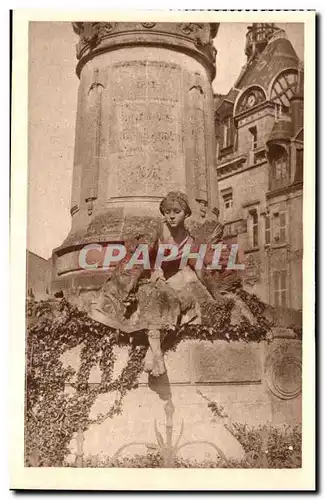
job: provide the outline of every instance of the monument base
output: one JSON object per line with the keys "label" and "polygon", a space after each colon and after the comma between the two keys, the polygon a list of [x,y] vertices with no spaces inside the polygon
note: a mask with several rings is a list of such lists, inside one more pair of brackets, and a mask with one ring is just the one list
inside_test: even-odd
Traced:
{"label": "monument base", "polygon": [[[263,425],[280,426],[287,425],[294,426],[301,423],[301,341],[294,338],[289,330],[274,329],[272,341],[250,342],[238,342],[187,340],[181,341],[176,350],[165,353],[168,378],[168,390],[158,391],[162,397],[148,386],[148,376],[145,372],[140,376],[138,388],[129,392],[123,400],[122,413],[99,424],[92,424],[83,436],[83,459],[97,459],[142,455],[159,449],[161,436],[166,446],[169,434],[172,444],[179,440],[177,458],[217,461],[221,459],[241,461],[245,456],[244,449],[228,429],[231,421],[257,427]],[[114,402],[117,393],[108,393],[98,397],[92,408],[90,417],[95,419],[98,414],[104,414]],[[116,349],[117,360],[114,370],[114,379],[118,376],[126,361],[130,347],[126,346]],[[64,354],[62,360],[65,366],[78,367],[80,349],[76,348]],[[71,441],[68,462],[75,463],[78,445],[78,435]],[[101,370],[97,367],[92,370],[89,381],[95,384],[100,382]],[[170,392],[173,410],[169,415],[165,404]],[[66,391],[74,392],[68,385]]]}

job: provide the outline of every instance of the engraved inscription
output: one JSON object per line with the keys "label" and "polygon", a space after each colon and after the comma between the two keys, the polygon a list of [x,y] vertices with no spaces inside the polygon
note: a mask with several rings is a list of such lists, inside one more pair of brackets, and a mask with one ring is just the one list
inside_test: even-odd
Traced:
{"label": "engraved inscription", "polygon": [[177,65],[158,61],[128,61],[115,64],[113,68],[115,84],[112,89],[112,120],[110,125],[109,142],[109,150],[110,174],[107,193],[109,197],[140,195],[152,195],[163,194],[168,188],[177,185],[179,189],[184,188],[184,175],[181,158],[182,152],[182,135],[180,123],[181,119],[180,69]]}

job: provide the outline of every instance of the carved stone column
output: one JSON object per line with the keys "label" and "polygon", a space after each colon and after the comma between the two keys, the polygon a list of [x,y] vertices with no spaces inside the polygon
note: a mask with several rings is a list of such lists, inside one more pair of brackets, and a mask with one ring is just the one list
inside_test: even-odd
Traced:
{"label": "carved stone column", "polygon": [[149,219],[159,218],[158,206],[161,199],[170,190],[183,190],[191,200],[194,217],[199,215],[199,200],[204,201],[211,210],[217,205],[217,187],[215,175],[213,100],[211,83],[215,75],[215,52],[212,42],[217,33],[218,25],[193,23],[143,23],[75,22],[72,27],[80,39],[77,45],[77,73],[80,79],[76,125],[75,153],[71,205],[72,227],[69,235],[60,247],[53,252],[53,290],[85,287],[97,289],[107,276],[98,269],[91,272],[81,269],[78,260],[80,248],[87,243],[103,243],[123,241],[127,221],[128,231],[145,229]]}

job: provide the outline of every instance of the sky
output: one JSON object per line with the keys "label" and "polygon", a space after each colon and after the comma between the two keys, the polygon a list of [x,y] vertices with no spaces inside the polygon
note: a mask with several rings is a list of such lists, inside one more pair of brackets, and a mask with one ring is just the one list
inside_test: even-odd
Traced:
{"label": "sky", "polygon": [[[75,73],[76,57],[75,46],[78,38],[73,31],[70,23],[62,22],[32,22],[30,26],[29,53],[29,156],[28,160],[29,176],[28,221],[28,234],[27,249],[45,258],[50,258],[53,249],[61,245],[68,233],[71,225],[70,206],[74,145],[77,93],[79,81]],[[218,93],[227,93],[237,78],[246,59],[244,52],[247,23],[222,23],[214,43],[217,50],[217,74],[213,84],[214,91]],[[297,23],[277,24],[285,30],[298,56],[303,60],[303,25]]]}

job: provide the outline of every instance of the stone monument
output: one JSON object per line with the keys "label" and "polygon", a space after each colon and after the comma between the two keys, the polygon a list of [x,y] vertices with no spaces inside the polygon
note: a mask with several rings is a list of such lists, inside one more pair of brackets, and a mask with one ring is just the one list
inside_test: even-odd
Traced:
{"label": "stone monument", "polygon": [[[123,243],[127,235],[146,232],[152,222],[160,219],[159,202],[169,190],[179,190],[186,193],[190,202],[194,221],[203,222],[209,219],[209,214],[218,213],[218,199],[215,160],[215,140],[213,94],[211,84],[215,74],[215,51],[212,43],[218,31],[218,24],[180,23],[75,22],[72,27],[79,38],[77,48],[79,87],[71,207],[72,225],[70,233],[61,246],[53,251],[53,269],[52,292],[63,291],[65,296],[85,306],[108,278],[108,271],[99,264],[86,271],[79,263],[80,249],[91,243],[104,247],[111,243]],[[172,430],[183,451],[202,459],[223,455],[227,458],[243,459],[245,454],[241,444],[227,431],[223,418],[212,414],[206,401],[216,401],[226,408],[229,418],[253,425],[269,422],[276,424],[299,423],[301,416],[301,343],[290,329],[274,329],[269,340],[258,343],[186,340],[166,355],[167,370],[174,400],[161,401],[156,393],[148,389],[146,374],[140,379],[140,386],[126,397],[122,414],[90,428],[71,444],[71,462],[78,456],[111,456],[133,446],[132,442],[153,442],[157,436],[163,453],[171,451]],[[93,408],[94,414],[104,412],[116,395],[106,394],[99,398]],[[66,366],[76,367],[81,360],[78,350],[69,352],[62,360]],[[118,375],[131,347],[121,345],[116,353]],[[90,383],[101,383],[100,369],[94,369],[90,375]],[[166,427],[166,443],[162,443],[158,429],[154,425],[155,419],[159,429]]]}
{"label": "stone monument", "polygon": [[182,190],[192,202],[193,219],[204,217],[206,211],[216,209],[218,204],[215,158],[215,141],[213,95],[211,84],[215,74],[215,50],[212,43],[220,25],[209,23],[151,23],[75,22],[72,27],[79,38],[77,46],[77,74],[80,79],[76,123],[75,148],[71,204],[72,227],[68,236],[61,246],[53,251],[53,268],[52,291],[62,290],[66,293],[98,289],[108,276],[100,267],[91,271],[86,271],[80,267],[78,256],[81,248],[90,243],[105,245],[110,242],[123,242],[124,233],[147,227],[148,218],[160,218],[158,207],[163,196],[170,190]]}

